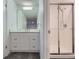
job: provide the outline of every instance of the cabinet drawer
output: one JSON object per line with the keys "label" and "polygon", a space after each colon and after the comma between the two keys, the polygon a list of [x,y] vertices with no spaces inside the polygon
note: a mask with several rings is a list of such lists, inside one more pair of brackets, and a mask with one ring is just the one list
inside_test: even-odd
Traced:
{"label": "cabinet drawer", "polygon": [[30,49],[33,50],[39,50],[39,46],[40,40],[38,36],[34,36],[36,37],[30,37]]}
{"label": "cabinet drawer", "polygon": [[17,43],[21,43],[22,42],[21,38],[17,36],[18,37],[11,37],[11,43],[13,44]]}
{"label": "cabinet drawer", "polygon": [[11,46],[11,50],[29,50],[30,48],[28,43],[24,43],[20,42],[22,43],[12,43]]}
{"label": "cabinet drawer", "polygon": [[11,35],[11,50],[19,50],[24,51],[22,50],[30,52],[31,51],[35,50],[39,50],[39,45],[40,41],[39,43],[40,39],[39,33],[11,33],[10,37]]}
{"label": "cabinet drawer", "polygon": [[30,50],[40,50],[39,47],[38,43],[37,45],[35,44],[31,44],[30,46]]}
{"label": "cabinet drawer", "polygon": [[34,42],[38,43],[40,41],[40,37],[38,36],[33,37],[35,36],[31,37],[33,36],[29,37],[29,39],[31,43]]}
{"label": "cabinet drawer", "polygon": [[21,48],[16,44],[18,43],[14,44],[11,44],[11,50],[17,50]]}
{"label": "cabinet drawer", "polygon": [[29,41],[28,34],[26,33],[11,33],[11,50],[29,50]]}

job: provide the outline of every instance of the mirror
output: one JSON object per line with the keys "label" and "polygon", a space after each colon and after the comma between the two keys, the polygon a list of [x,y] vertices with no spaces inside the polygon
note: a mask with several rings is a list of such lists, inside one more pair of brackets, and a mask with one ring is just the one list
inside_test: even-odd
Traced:
{"label": "mirror", "polygon": [[8,20],[8,24],[9,28],[8,28],[10,32],[40,32],[40,25],[42,18],[41,20],[42,16],[43,15],[40,16],[41,13],[40,12],[42,8],[41,6],[41,9],[39,8],[41,4],[39,6],[39,2],[41,1],[37,0],[9,0],[7,1],[7,5],[8,9],[7,7],[8,11],[7,9],[8,13],[8,17],[9,15]]}

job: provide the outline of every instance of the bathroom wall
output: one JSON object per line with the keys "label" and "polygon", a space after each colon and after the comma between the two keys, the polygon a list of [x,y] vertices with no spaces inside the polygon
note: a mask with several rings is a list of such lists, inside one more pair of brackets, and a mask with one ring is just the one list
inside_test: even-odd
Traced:
{"label": "bathroom wall", "polygon": [[[9,35],[10,31],[17,31],[16,27],[17,29],[16,23],[17,15],[16,11],[17,13],[17,7],[14,1],[12,0],[4,0],[4,12],[3,10],[4,16],[3,14],[4,18],[3,21],[4,19],[4,35],[3,44],[4,42],[3,46],[4,44],[3,49],[3,54],[4,52],[3,57],[7,56],[10,52],[9,50],[10,48],[10,40]],[[6,4],[6,5],[5,6],[5,4]],[[13,24],[14,24],[14,25],[13,26]]]}
{"label": "bathroom wall", "polygon": [[8,0],[7,5],[7,20],[8,18],[7,23],[9,33],[10,32],[25,32],[26,27],[25,29],[26,22],[26,18],[27,19],[22,10],[22,9],[19,8],[15,0]]}
{"label": "bathroom wall", "polygon": [[3,0],[3,44],[4,42],[3,47],[3,57],[7,56],[10,52],[8,47],[9,47],[8,41],[9,42],[7,35],[7,10],[6,6],[7,2],[6,0]]}
{"label": "bathroom wall", "polygon": [[11,31],[14,32],[12,31],[17,31],[17,8],[16,4],[14,0],[7,0],[7,24],[8,28],[7,26],[9,32]]}
{"label": "bathroom wall", "polygon": [[43,34],[44,26],[43,27],[44,21],[43,23],[44,19],[43,16],[44,18],[43,13],[43,0],[39,0],[39,7],[38,11],[39,9],[38,14],[38,23],[41,23],[39,24],[40,32],[40,59],[44,59],[44,41],[43,36],[44,38]]}

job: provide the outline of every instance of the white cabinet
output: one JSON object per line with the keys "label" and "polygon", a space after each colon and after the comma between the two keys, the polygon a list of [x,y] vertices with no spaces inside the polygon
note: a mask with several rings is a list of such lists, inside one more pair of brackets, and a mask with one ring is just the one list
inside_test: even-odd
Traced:
{"label": "white cabinet", "polygon": [[54,4],[59,3],[68,3],[66,4],[70,3],[74,3],[74,0],[48,0],[50,4],[51,3],[56,3]]}
{"label": "white cabinet", "polygon": [[48,7],[50,7],[49,12],[49,17],[48,15],[49,19],[48,27],[49,25],[48,29],[49,27],[48,33],[49,47],[49,52],[52,53],[61,53],[59,54],[66,53],[73,53],[73,42],[72,38],[73,40],[72,35],[73,35],[72,32],[72,27],[73,29],[72,23],[72,19],[73,21],[72,16],[72,8],[73,10],[72,5],[51,5]]}
{"label": "white cabinet", "polygon": [[72,41],[73,43],[72,38],[72,5],[59,5],[59,34],[60,48],[60,53],[72,53]]}
{"label": "white cabinet", "polygon": [[49,52],[52,53],[50,52],[54,53],[58,53],[58,30],[54,29],[56,30],[52,30],[49,36],[49,40],[48,38],[49,42]]}
{"label": "white cabinet", "polygon": [[61,29],[65,28],[63,29],[71,29],[72,27],[72,5],[59,5],[59,28]]}
{"label": "white cabinet", "polygon": [[[49,14],[50,16],[49,17],[50,19],[49,20],[51,21],[49,22],[50,25],[49,25],[51,29],[57,29],[58,28],[58,5],[50,5],[50,9],[49,9],[50,11],[49,12],[50,14]],[[51,26],[51,25],[53,25]]]}
{"label": "white cabinet", "polygon": [[37,34],[30,34],[31,37],[29,37],[30,45],[29,43],[30,47],[30,50],[34,50],[33,51],[35,50],[38,51],[39,49],[40,44],[39,46],[40,40],[40,38],[39,33],[35,33]]}
{"label": "white cabinet", "polygon": [[73,52],[72,49],[72,30],[70,29],[63,29],[65,30],[61,30],[59,31],[59,35],[60,47],[60,53],[72,53]]}
{"label": "white cabinet", "polygon": [[11,51],[17,52],[15,51],[19,52],[17,51],[22,52],[36,52],[34,51],[38,52],[39,51],[39,47],[38,49],[40,41],[40,40],[39,36],[40,38],[39,33],[40,32],[34,33],[35,32],[31,33],[33,32],[29,33],[30,32],[23,33],[19,32],[21,33],[16,32],[16,33],[11,32],[10,34],[11,42]]}
{"label": "white cabinet", "polygon": [[27,39],[29,39],[27,35],[27,34],[24,33],[26,35],[23,35],[23,33],[17,33],[11,33],[11,50],[28,50],[29,48],[28,44],[29,46],[29,40]]}
{"label": "white cabinet", "polygon": [[49,43],[49,52],[56,53],[58,53],[58,8],[57,10],[58,6],[59,5],[51,5],[50,8],[50,15],[49,19],[50,17],[49,23],[48,27],[49,25],[49,29],[50,33],[48,35],[49,39],[48,37]]}

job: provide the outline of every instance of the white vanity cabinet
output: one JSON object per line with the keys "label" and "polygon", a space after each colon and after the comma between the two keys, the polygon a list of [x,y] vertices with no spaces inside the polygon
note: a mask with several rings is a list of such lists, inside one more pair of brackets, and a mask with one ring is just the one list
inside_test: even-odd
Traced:
{"label": "white vanity cabinet", "polygon": [[14,52],[38,52],[39,50],[40,37],[39,34],[40,36],[39,32],[11,32],[10,35],[10,39],[11,43],[10,41],[11,46],[10,50]]}
{"label": "white vanity cabinet", "polygon": [[71,3],[70,5],[68,5],[64,4],[66,5],[61,4],[63,5],[60,4],[56,5],[58,4],[54,5],[49,5],[49,12],[48,10],[49,15],[48,18],[49,16],[48,27],[48,34],[49,48],[49,52],[52,53],[60,54],[58,53],[63,54],[72,54],[73,52],[73,36],[72,38],[73,32],[72,34],[73,30],[72,32],[73,28],[73,25],[72,27],[73,21],[72,23],[73,19],[73,16],[72,18],[73,13],[72,9],[73,10]]}
{"label": "white vanity cabinet", "polygon": [[29,37],[30,45],[29,43],[30,47],[30,51],[39,51],[40,47],[39,49],[40,43],[40,34],[38,33],[31,33],[30,35],[29,33]]}

